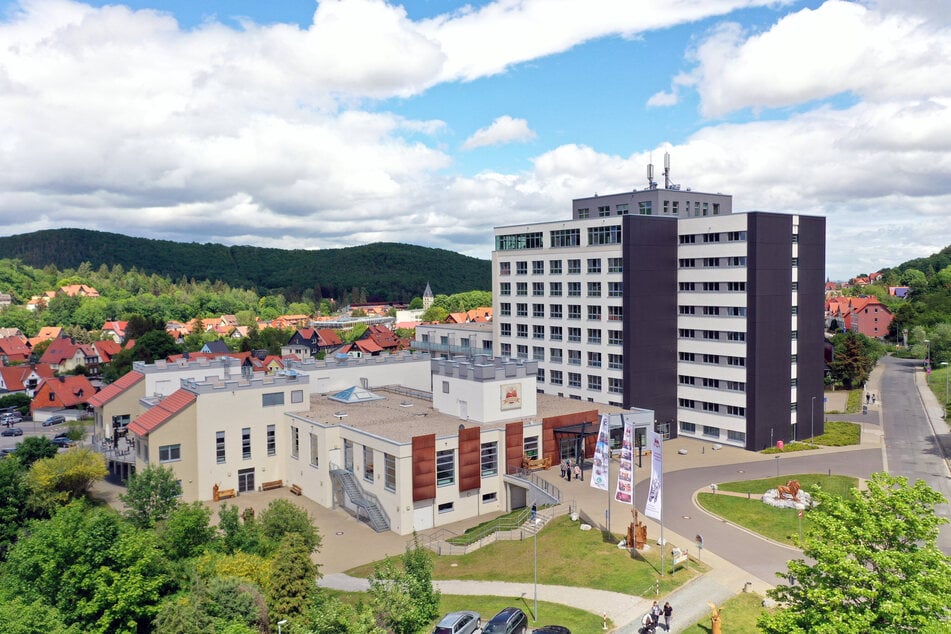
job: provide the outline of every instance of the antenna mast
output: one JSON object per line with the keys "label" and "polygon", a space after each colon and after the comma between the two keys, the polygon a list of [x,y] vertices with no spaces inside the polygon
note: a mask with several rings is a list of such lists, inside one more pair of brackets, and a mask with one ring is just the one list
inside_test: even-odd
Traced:
{"label": "antenna mast", "polygon": [[664,167],[665,189],[674,190],[680,190],[680,184],[673,184],[670,179],[670,154],[665,151],[664,160]]}

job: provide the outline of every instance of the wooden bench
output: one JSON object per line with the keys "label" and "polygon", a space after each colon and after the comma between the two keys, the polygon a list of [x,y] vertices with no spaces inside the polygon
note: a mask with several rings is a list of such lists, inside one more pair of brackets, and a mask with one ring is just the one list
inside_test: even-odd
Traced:
{"label": "wooden bench", "polygon": [[549,457],[533,459],[527,456],[523,456],[522,464],[523,468],[531,470],[549,469],[551,466],[551,458]]}
{"label": "wooden bench", "polygon": [[267,481],[262,483],[261,488],[262,491],[266,491],[283,487],[283,480],[275,480],[273,481]]}
{"label": "wooden bench", "polygon": [[299,485],[295,484],[292,484],[289,489],[291,493],[300,496],[302,495],[302,491]]}
{"label": "wooden bench", "polygon": [[219,489],[218,494],[218,500],[233,498],[237,496],[237,493],[235,489]]}

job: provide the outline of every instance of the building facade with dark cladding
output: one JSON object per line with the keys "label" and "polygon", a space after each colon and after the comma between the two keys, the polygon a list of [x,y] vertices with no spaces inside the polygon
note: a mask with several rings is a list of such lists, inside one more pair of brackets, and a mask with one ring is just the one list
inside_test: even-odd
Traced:
{"label": "building facade with dark cladding", "polygon": [[822,433],[825,218],[765,212],[733,213],[730,195],[655,188],[634,192],[574,200],[571,220],[495,228],[496,247],[493,253],[494,340],[496,354],[538,361],[538,391],[574,399],[655,410],[658,431],[758,450],[775,443]]}

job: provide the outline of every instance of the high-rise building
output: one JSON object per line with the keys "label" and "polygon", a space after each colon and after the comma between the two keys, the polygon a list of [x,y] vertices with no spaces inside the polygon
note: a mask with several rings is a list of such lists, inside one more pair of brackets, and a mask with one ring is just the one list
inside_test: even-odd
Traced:
{"label": "high-rise building", "polygon": [[494,335],[495,354],[538,361],[538,391],[574,399],[655,410],[658,431],[758,450],[775,443],[820,434],[823,428],[823,312],[825,218],[763,212],[733,213],[731,196],[652,186],[645,190],[573,200],[572,219],[496,228],[493,258]]}

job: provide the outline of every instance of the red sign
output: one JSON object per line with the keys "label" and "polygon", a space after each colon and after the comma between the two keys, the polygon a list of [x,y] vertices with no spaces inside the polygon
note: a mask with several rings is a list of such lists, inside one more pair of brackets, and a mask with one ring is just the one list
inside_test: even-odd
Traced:
{"label": "red sign", "polygon": [[776,445],[777,449],[782,450],[784,446],[784,442],[781,440],[780,440],[776,442]]}
{"label": "red sign", "polygon": [[798,517],[801,519],[803,515],[803,511],[801,510],[799,510],[798,513]]}

